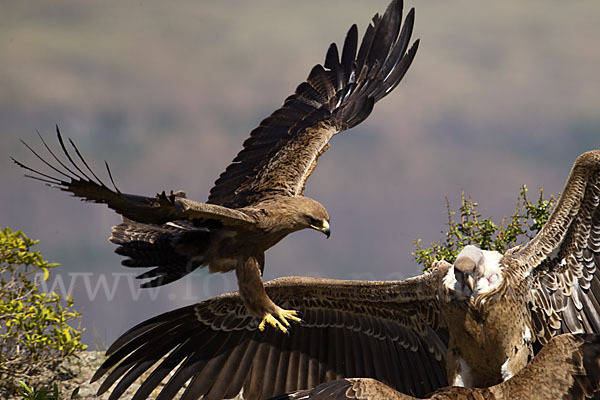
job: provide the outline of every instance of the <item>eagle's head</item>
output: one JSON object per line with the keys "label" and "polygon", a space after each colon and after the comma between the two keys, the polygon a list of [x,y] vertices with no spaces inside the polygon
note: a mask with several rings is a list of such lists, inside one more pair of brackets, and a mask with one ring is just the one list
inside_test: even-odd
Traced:
{"label": "eagle's head", "polygon": [[308,228],[317,230],[329,237],[331,232],[329,216],[323,205],[312,199],[305,197],[289,197],[281,196],[277,198],[277,202],[270,204],[271,214],[270,226],[283,231],[292,232]]}
{"label": "eagle's head", "polygon": [[329,216],[325,208],[321,204],[316,201],[306,198],[310,201],[304,203],[303,214],[302,216],[308,228],[314,229],[323,233],[324,233],[328,239],[331,233],[329,221]]}

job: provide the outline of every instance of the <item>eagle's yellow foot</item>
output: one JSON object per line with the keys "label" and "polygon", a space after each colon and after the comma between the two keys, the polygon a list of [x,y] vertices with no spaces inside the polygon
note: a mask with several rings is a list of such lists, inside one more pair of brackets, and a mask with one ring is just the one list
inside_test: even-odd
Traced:
{"label": "eagle's yellow foot", "polygon": [[287,333],[288,329],[287,329],[290,325],[289,320],[296,322],[300,322],[303,321],[299,317],[297,312],[293,310],[287,310],[279,308],[275,313],[267,313],[263,318],[258,326],[259,330],[264,331],[266,323],[268,323],[275,328],[277,328],[283,332],[283,333]]}

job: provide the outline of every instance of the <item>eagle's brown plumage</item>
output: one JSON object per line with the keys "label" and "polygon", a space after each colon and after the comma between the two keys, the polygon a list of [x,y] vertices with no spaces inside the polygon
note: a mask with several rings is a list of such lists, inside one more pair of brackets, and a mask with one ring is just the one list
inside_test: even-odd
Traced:
{"label": "eagle's brown plumage", "polygon": [[[205,393],[209,398],[231,398],[242,390],[246,399],[261,399],[301,389],[307,389],[327,381],[348,377],[374,378],[403,393],[419,397],[449,384],[477,387],[497,385],[522,369],[540,346],[559,333],[600,333],[600,252],[597,246],[600,229],[600,151],[593,151],[578,157],[559,202],[547,225],[532,242],[553,242],[558,247],[548,250],[547,264],[529,265],[529,245],[510,250],[504,255],[467,246],[458,259],[458,268],[442,261],[428,274],[402,281],[390,282],[345,281],[310,278],[282,278],[265,284],[267,293],[277,304],[301,311],[304,320],[287,335],[281,335],[272,330],[260,333],[257,321],[246,311],[238,293],[228,294],[158,316],[134,327],[115,342],[107,352],[108,358],[93,379],[108,375],[100,391],[105,392],[115,382],[121,382],[112,392],[113,399],[117,399],[130,383],[155,364],[155,371],[140,387],[140,398],[151,392],[171,371],[175,374],[162,390],[169,399],[189,380],[187,391],[193,399]],[[543,290],[562,301],[546,301],[538,294]],[[552,228],[552,224],[565,224],[566,228]],[[472,283],[465,279],[467,272],[472,274]],[[562,235],[554,240],[543,236]],[[566,214],[571,217],[557,219]],[[564,263],[559,258],[571,260]]]}
{"label": "eagle's brown plumage", "polygon": [[[600,390],[600,335],[586,334],[565,334],[553,337],[534,359],[516,375],[505,382],[488,388],[445,387],[422,398],[430,400],[532,400],[547,399],[582,400],[596,396]],[[401,393],[376,380],[368,378],[350,378],[321,384],[313,389],[300,391],[272,399],[273,400],[292,400],[296,399],[317,400],[418,400],[415,397]]]}
{"label": "eagle's brown plumage", "polygon": [[402,0],[393,0],[382,17],[376,14],[358,49],[358,33],[355,25],[349,29],[340,57],[335,43],[329,47],[324,64],[314,66],[306,80],[285,101],[283,105],[251,132],[242,149],[211,189],[207,204],[186,199],[182,192],[146,197],[122,193],[115,186],[112,190],[94,174],[72,142],[79,164],[69,153],[57,128],[58,139],[67,159],[62,161],[43,143],[51,155],[50,163],[28,146],[53,172],[49,174],[40,172],[14,161],[20,166],[34,173],[34,177],[88,201],[106,204],[124,217],[124,222],[114,228],[110,240],[119,245],[117,253],[130,257],[122,263],[131,267],[156,267],[139,276],[150,279],[143,286],[158,286],[178,279],[199,267],[208,265],[211,272],[236,270],[241,295],[251,314],[285,331],[289,319],[299,321],[294,312],[281,309],[265,295],[261,275],[264,265],[264,252],[289,234],[300,229],[313,228],[329,235],[329,215],[321,204],[302,195],[306,180],[315,168],[319,156],[328,149],[331,137],[358,124],[368,117],[375,103],[396,87],[408,69],[417,51],[418,40],[409,48],[415,10],[410,11],[402,25]]}

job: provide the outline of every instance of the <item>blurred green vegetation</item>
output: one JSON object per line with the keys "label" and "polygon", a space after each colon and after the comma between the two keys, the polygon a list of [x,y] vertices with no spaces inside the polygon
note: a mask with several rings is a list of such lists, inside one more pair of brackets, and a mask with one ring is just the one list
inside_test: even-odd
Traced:
{"label": "blurred green vegetation", "polygon": [[87,348],[81,342],[82,331],[71,326],[73,322],[80,318],[80,314],[73,309],[74,302],[71,298],[63,299],[55,292],[45,293],[39,289],[40,280],[47,280],[51,269],[59,265],[45,261],[40,252],[30,249],[38,242],[30,239],[21,231],[13,231],[7,227],[0,231],[0,394],[14,394],[29,383],[38,385],[43,381],[41,377],[54,369],[65,359]]}
{"label": "blurred green vegetation", "polygon": [[[66,396],[60,397],[58,386],[55,382],[52,387],[46,386],[38,387],[34,386],[30,386],[20,381],[21,391],[18,395],[23,400],[57,400],[66,399]],[[76,388],[71,394],[70,399],[74,400],[81,398],[78,396],[79,388]]]}

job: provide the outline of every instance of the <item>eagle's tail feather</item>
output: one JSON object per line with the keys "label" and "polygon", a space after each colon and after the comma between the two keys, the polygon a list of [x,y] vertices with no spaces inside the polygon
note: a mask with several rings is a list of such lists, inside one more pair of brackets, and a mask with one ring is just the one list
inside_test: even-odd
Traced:
{"label": "eagle's tail feather", "polygon": [[[113,227],[109,241],[120,246],[114,252],[129,258],[122,261],[123,266],[138,268],[157,267],[136,277],[140,279],[152,279],[143,283],[141,287],[154,287],[164,285],[174,281],[190,273],[204,263],[205,258],[204,253],[206,246],[202,246],[202,242],[208,245],[209,231],[205,228],[196,228],[187,223],[171,223],[163,225],[155,225],[138,223],[124,218],[122,223]],[[186,246],[186,243],[193,243],[193,246]]]}

